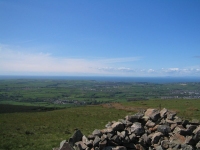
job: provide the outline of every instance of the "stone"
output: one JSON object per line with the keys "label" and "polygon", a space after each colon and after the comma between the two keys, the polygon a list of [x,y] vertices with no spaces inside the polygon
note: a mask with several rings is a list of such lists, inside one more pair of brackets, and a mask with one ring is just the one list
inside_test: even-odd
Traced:
{"label": "stone", "polygon": [[90,140],[85,143],[88,147],[92,147],[93,145],[93,140]]}
{"label": "stone", "polygon": [[171,128],[167,125],[159,125],[157,129],[157,131],[162,133],[163,135],[167,135],[171,132]]}
{"label": "stone", "polygon": [[112,150],[113,147],[111,146],[106,146],[106,148],[105,146],[103,150]]}
{"label": "stone", "polygon": [[96,129],[95,129],[92,134],[92,135],[97,136],[99,136],[99,138],[102,134],[100,130]]}
{"label": "stone", "polygon": [[165,108],[163,108],[160,112],[160,116],[163,117],[165,117],[167,112],[169,111]]}
{"label": "stone", "polygon": [[200,121],[197,119],[192,119],[192,121],[190,123],[193,125],[200,125]]}
{"label": "stone", "polygon": [[88,139],[85,135],[82,137],[82,142],[85,143],[87,143]]}
{"label": "stone", "polygon": [[100,139],[98,136],[96,136],[93,142],[93,146],[95,147],[99,145]]}
{"label": "stone", "polygon": [[186,134],[187,136],[187,130],[181,125],[177,125],[173,132],[174,133],[178,133],[185,136]]}
{"label": "stone", "polygon": [[118,135],[114,135],[111,139],[113,142],[121,144],[121,141],[119,136]]}
{"label": "stone", "polygon": [[199,149],[200,149],[200,141],[196,144],[196,148]]}
{"label": "stone", "polygon": [[118,119],[118,122],[120,122],[124,124],[125,125],[126,124],[126,120],[122,119]]}
{"label": "stone", "polygon": [[133,116],[129,116],[129,115],[125,117],[126,121],[128,121],[132,123],[139,121],[138,120],[138,118],[132,115]]}
{"label": "stone", "polygon": [[183,120],[182,123],[183,127],[185,127],[186,129],[186,127],[189,123],[189,121],[187,120]]}
{"label": "stone", "polygon": [[185,143],[186,144],[191,145],[195,145],[196,144],[192,136],[186,136]]}
{"label": "stone", "polygon": [[88,135],[88,139],[90,140],[94,140],[95,136],[93,135]]}
{"label": "stone", "polygon": [[165,140],[161,141],[161,147],[164,149],[168,149],[169,147],[169,141],[168,140]]}
{"label": "stone", "polygon": [[[53,150],[148,150],[200,150],[200,126],[197,121],[191,121],[191,122],[183,120],[177,116],[175,112],[171,112],[166,109],[162,109],[160,112],[155,109],[147,109],[145,115],[140,113],[130,116],[126,116],[126,120],[122,119],[108,123],[106,129],[101,130],[97,129],[94,130],[91,135],[86,136],[82,134],[80,130],[75,130],[73,136],[69,138],[68,142],[65,140],[61,142],[59,148],[53,148]],[[158,116],[155,115],[159,112]]]}
{"label": "stone", "polygon": [[119,122],[114,122],[116,123],[112,124],[112,127],[113,131],[123,131],[124,130],[124,126],[123,123]]}
{"label": "stone", "polygon": [[111,122],[107,122],[109,123],[105,125],[106,128],[111,127],[112,123]]}
{"label": "stone", "polygon": [[145,125],[146,127],[150,128],[151,126],[151,128],[155,126],[156,124],[150,120],[148,120]]}
{"label": "stone", "polygon": [[177,143],[178,144],[183,144],[185,142],[186,138],[184,136],[177,133],[176,133],[170,138],[171,140],[172,141],[173,141]]}
{"label": "stone", "polygon": [[149,116],[152,120],[152,121],[156,122],[161,116],[160,117],[160,112],[158,110],[154,109],[147,109],[145,113],[145,116]]}
{"label": "stone", "polygon": [[186,145],[182,145],[182,150],[194,150],[194,148],[190,145],[184,144]]}
{"label": "stone", "polygon": [[141,124],[142,123],[136,122],[132,124],[134,125],[131,126],[131,132],[133,132],[136,136],[141,135],[146,131],[144,129]]}
{"label": "stone", "polygon": [[195,125],[186,125],[186,130],[189,135],[192,135],[193,131],[198,127]]}
{"label": "stone", "polygon": [[158,143],[160,139],[163,135],[161,132],[156,132],[158,133],[153,134],[152,139],[151,143],[152,141],[152,144],[157,144]]}
{"label": "stone", "polygon": [[117,146],[114,148],[111,149],[113,150],[127,150],[126,147],[122,146]]}
{"label": "stone", "polygon": [[83,135],[81,131],[80,130],[76,130],[73,135],[69,140],[69,144],[72,146],[74,146],[75,143],[82,140]]}
{"label": "stone", "polygon": [[102,140],[100,141],[103,141],[107,139],[107,135],[105,134],[103,134],[100,139]]}
{"label": "stone", "polygon": [[60,148],[59,150],[74,150],[68,142],[64,142]]}
{"label": "stone", "polygon": [[173,120],[176,115],[176,112],[169,112],[168,110],[167,115],[167,119],[169,120]]}
{"label": "stone", "polygon": [[99,145],[100,150],[104,149],[106,147],[107,141],[108,140],[103,140],[105,141],[101,141],[100,140]]}
{"label": "stone", "polygon": [[136,139],[136,135],[133,133],[129,135],[129,137],[130,141],[134,141]]}
{"label": "stone", "polygon": [[77,142],[76,141],[75,146],[76,150],[83,150],[87,148],[87,146],[81,141]]}
{"label": "stone", "polygon": [[125,138],[126,134],[127,135],[126,131],[121,131],[123,132],[117,132],[117,134],[121,139]]}
{"label": "stone", "polygon": [[182,119],[176,116],[174,120],[175,123],[179,125],[183,124],[182,123]]}

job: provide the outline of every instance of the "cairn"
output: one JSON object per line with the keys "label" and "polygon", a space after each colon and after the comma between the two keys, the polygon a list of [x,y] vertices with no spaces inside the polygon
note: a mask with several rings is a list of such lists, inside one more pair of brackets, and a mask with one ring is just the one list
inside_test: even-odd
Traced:
{"label": "cairn", "polygon": [[191,120],[193,121],[184,120],[178,117],[175,112],[169,111],[165,108],[160,111],[156,109],[148,109],[143,113],[137,113],[133,115],[129,115],[124,118],[117,121],[112,121],[105,125],[106,128],[101,130],[97,129],[94,130],[91,135],[86,136],[82,134],[81,130],[76,130],[72,137],[67,141],[65,140],[61,142],[59,148],[53,148],[53,150],[200,150],[200,124],[198,120]]}

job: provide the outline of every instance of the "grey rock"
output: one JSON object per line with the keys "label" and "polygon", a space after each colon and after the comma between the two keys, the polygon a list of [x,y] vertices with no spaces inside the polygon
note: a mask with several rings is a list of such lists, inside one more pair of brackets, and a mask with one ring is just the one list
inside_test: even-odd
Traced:
{"label": "grey rock", "polygon": [[78,150],[83,150],[87,148],[87,146],[81,141],[77,142],[75,144],[75,149]]}
{"label": "grey rock", "polygon": [[107,122],[109,123],[105,125],[106,128],[111,127],[112,123],[111,122]]}
{"label": "grey rock", "polygon": [[176,116],[174,120],[175,123],[179,125],[183,124],[182,123],[182,119]]}
{"label": "grey rock", "polygon": [[150,120],[148,120],[145,125],[145,126],[149,128],[150,127],[154,127],[156,124]]}
{"label": "grey rock", "polygon": [[200,149],[200,141],[196,144],[196,148],[199,149]]}
{"label": "grey rock", "polygon": [[167,125],[160,125],[157,127],[157,131],[162,133],[163,135],[167,135],[171,132],[171,128]]}
{"label": "grey rock", "polygon": [[163,150],[162,146],[160,145],[154,147],[156,148],[154,149],[159,150]]}
{"label": "grey rock", "polygon": [[200,140],[200,130],[198,130],[193,137],[193,139],[196,141],[194,142],[199,142]]}
{"label": "grey rock", "polygon": [[75,143],[82,140],[83,135],[81,131],[80,130],[76,130],[71,138],[70,137],[69,143],[74,146]]}
{"label": "grey rock", "polygon": [[158,110],[154,109],[147,109],[145,113],[145,116],[149,116],[155,123],[160,117],[161,119],[160,112]]}
{"label": "grey rock", "polygon": [[131,141],[129,137],[127,136],[125,136],[122,142],[125,143],[129,143]]}
{"label": "grey rock", "polygon": [[92,147],[93,145],[93,140],[90,140],[85,143],[88,147]]}
{"label": "grey rock", "polygon": [[98,136],[96,136],[93,142],[93,146],[95,147],[99,145],[100,139]]}
{"label": "grey rock", "polygon": [[165,149],[169,148],[169,141],[168,140],[164,140],[162,141],[161,142],[161,147]]}
{"label": "grey rock", "polygon": [[181,144],[185,143],[186,138],[184,136],[177,133],[174,133],[176,134],[172,134],[174,135],[170,137],[170,141],[172,144],[172,142],[180,145]]}
{"label": "grey rock", "polygon": [[93,135],[88,135],[88,139],[90,140],[94,140],[95,138],[95,136]]}
{"label": "grey rock", "polygon": [[65,142],[66,144],[66,140],[64,140],[60,142],[60,148],[62,148],[64,144]]}
{"label": "grey rock", "polygon": [[169,111],[165,108],[163,108],[160,112],[160,116],[163,117],[165,117],[167,112]]}
{"label": "grey rock", "polygon": [[176,115],[176,112],[169,112],[168,110],[167,115],[167,119],[172,120],[173,120]]}
{"label": "grey rock", "polygon": [[178,127],[177,125],[173,132],[174,133],[178,133],[185,136],[186,134],[187,136],[187,131],[182,125],[178,125]]}
{"label": "grey rock", "polygon": [[112,127],[114,131],[123,131],[124,130],[124,126],[123,123],[119,122],[114,122],[116,123],[112,124]]}
{"label": "grey rock", "polygon": [[121,140],[119,136],[118,135],[114,135],[111,139],[113,142],[121,144]]}
{"label": "grey rock", "polygon": [[100,139],[102,140],[100,141],[103,141],[107,139],[108,138],[106,134],[103,134]]}
{"label": "grey rock", "polygon": [[88,139],[85,135],[82,137],[82,142],[85,143],[87,143]]}
{"label": "grey rock", "polygon": [[138,121],[138,118],[132,115],[133,116],[129,116],[129,115],[125,117],[126,121],[128,121],[133,123]]}
{"label": "grey rock", "polygon": [[131,132],[135,133],[137,136],[140,135],[142,135],[145,131],[141,124],[142,123],[136,122],[132,124],[134,125],[131,126]]}
{"label": "grey rock", "polygon": [[190,145],[184,144],[186,145],[182,145],[182,150],[194,150],[194,148]]}
{"label": "grey rock", "polygon": [[104,150],[112,150],[113,146],[107,146],[102,149]]}
{"label": "grey rock", "polygon": [[195,142],[195,141],[192,136],[186,136],[185,143],[186,144],[190,145],[194,145],[194,147],[196,143]]}
{"label": "grey rock", "polygon": [[129,137],[130,141],[134,141],[136,139],[136,135],[133,133],[129,135]]}
{"label": "grey rock", "polygon": [[151,143],[152,141],[152,144],[157,144],[158,143],[160,139],[163,135],[161,132],[156,132],[158,133],[153,134],[152,139]]}
{"label": "grey rock", "polygon": [[191,135],[193,132],[197,127],[196,125],[186,125],[186,130],[189,135]]}
{"label": "grey rock", "polygon": [[126,147],[122,146],[117,146],[113,148],[111,149],[113,150],[127,150]]}
{"label": "grey rock", "polygon": [[122,119],[118,119],[118,122],[120,122],[124,124],[125,125],[126,124],[126,120]]}
{"label": "grey rock", "polygon": [[97,136],[99,136],[99,138],[102,134],[100,130],[96,129],[95,129],[92,134],[92,135]]}
{"label": "grey rock", "polygon": [[103,140],[105,141],[100,141],[99,144],[99,149],[101,150],[105,148],[107,143],[107,140]]}
{"label": "grey rock", "polygon": [[140,113],[134,115],[128,116],[124,119],[119,119],[117,122],[113,121],[107,124],[105,129],[100,130],[96,129],[89,135],[87,137],[82,134],[80,130],[76,130],[71,138],[70,137],[67,143],[66,140],[62,141],[59,148],[55,148],[52,150],[144,150],[154,150],[152,149],[159,150],[200,150],[200,128],[198,120],[194,120],[190,122],[186,120],[183,120],[177,116],[175,112],[171,112],[166,109],[159,111],[155,109],[147,109],[145,115]]}
{"label": "grey rock", "polygon": [[68,142],[64,142],[66,143],[62,143],[64,144],[61,146],[59,150],[74,150]]}
{"label": "grey rock", "polygon": [[124,139],[127,134],[126,132],[128,131],[123,131],[121,132],[117,132],[117,135],[122,139]]}
{"label": "grey rock", "polygon": [[192,121],[190,123],[194,125],[200,125],[200,121],[197,119],[192,119]]}

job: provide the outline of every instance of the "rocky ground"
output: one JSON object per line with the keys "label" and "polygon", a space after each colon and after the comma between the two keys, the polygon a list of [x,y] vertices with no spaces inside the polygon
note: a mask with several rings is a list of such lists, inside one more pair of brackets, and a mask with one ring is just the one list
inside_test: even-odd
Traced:
{"label": "rocky ground", "polygon": [[147,109],[146,111],[142,112],[132,115],[127,116],[123,119],[119,119],[118,121],[112,121],[105,125],[106,129],[95,129],[91,135],[86,136],[82,134],[80,130],[77,129],[70,139],[67,141],[62,141],[59,148],[53,148],[53,150],[155,150],[200,150],[200,124],[199,120],[194,120],[190,121],[188,120],[184,120],[178,117],[175,112],[169,111],[165,108],[159,111],[155,109]]}

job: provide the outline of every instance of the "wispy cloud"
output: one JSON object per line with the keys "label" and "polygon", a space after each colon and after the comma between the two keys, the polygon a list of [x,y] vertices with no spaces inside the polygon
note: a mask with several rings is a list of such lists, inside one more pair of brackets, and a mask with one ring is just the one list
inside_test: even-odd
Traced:
{"label": "wispy cloud", "polygon": [[130,62],[139,60],[139,59],[135,57],[121,58],[107,58],[101,59],[103,58],[91,59],[81,58],[59,57],[55,57],[52,55],[48,53],[37,53],[23,52],[10,50],[9,48],[5,48],[5,46],[0,46],[0,72],[3,73],[47,73],[45,74],[52,73],[59,73],[66,74],[70,73],[79,74],[83,73],[90,74],[114,74],[118,72],[122,72],[130,70],[130,68],[124,67],[120,67],[111,69],[111,67],[109,67],[109,64],[126,62]]}
{"label": "wispy cloud", "polygon": [[98,58],[94,59],[82,58],[58,57],[53,56],[49,53],[33,53],[23,51],[15,50],[10,49],[9,46],[5,46],[0,45],[0,75],[11,74],[18,74],[25,75],[29,74],[40,75],[42,74],[47,75],[52,75],[50,74],[57,75],[85,75],[83,74],[92,75],[108,75],[131,76],[164,76],[168,75],[181,76],[189,75],[194,76],[192,75],[199,76],[200,74],[200,66],[184,67],[186,68],[173,67],[157,69],[151,68],[146,67],[145,69],[140,67],[135,68],[125,64],[135,64],[132,62],[136,62],[145,61],[140,57],[133,57],[111,58]]}

